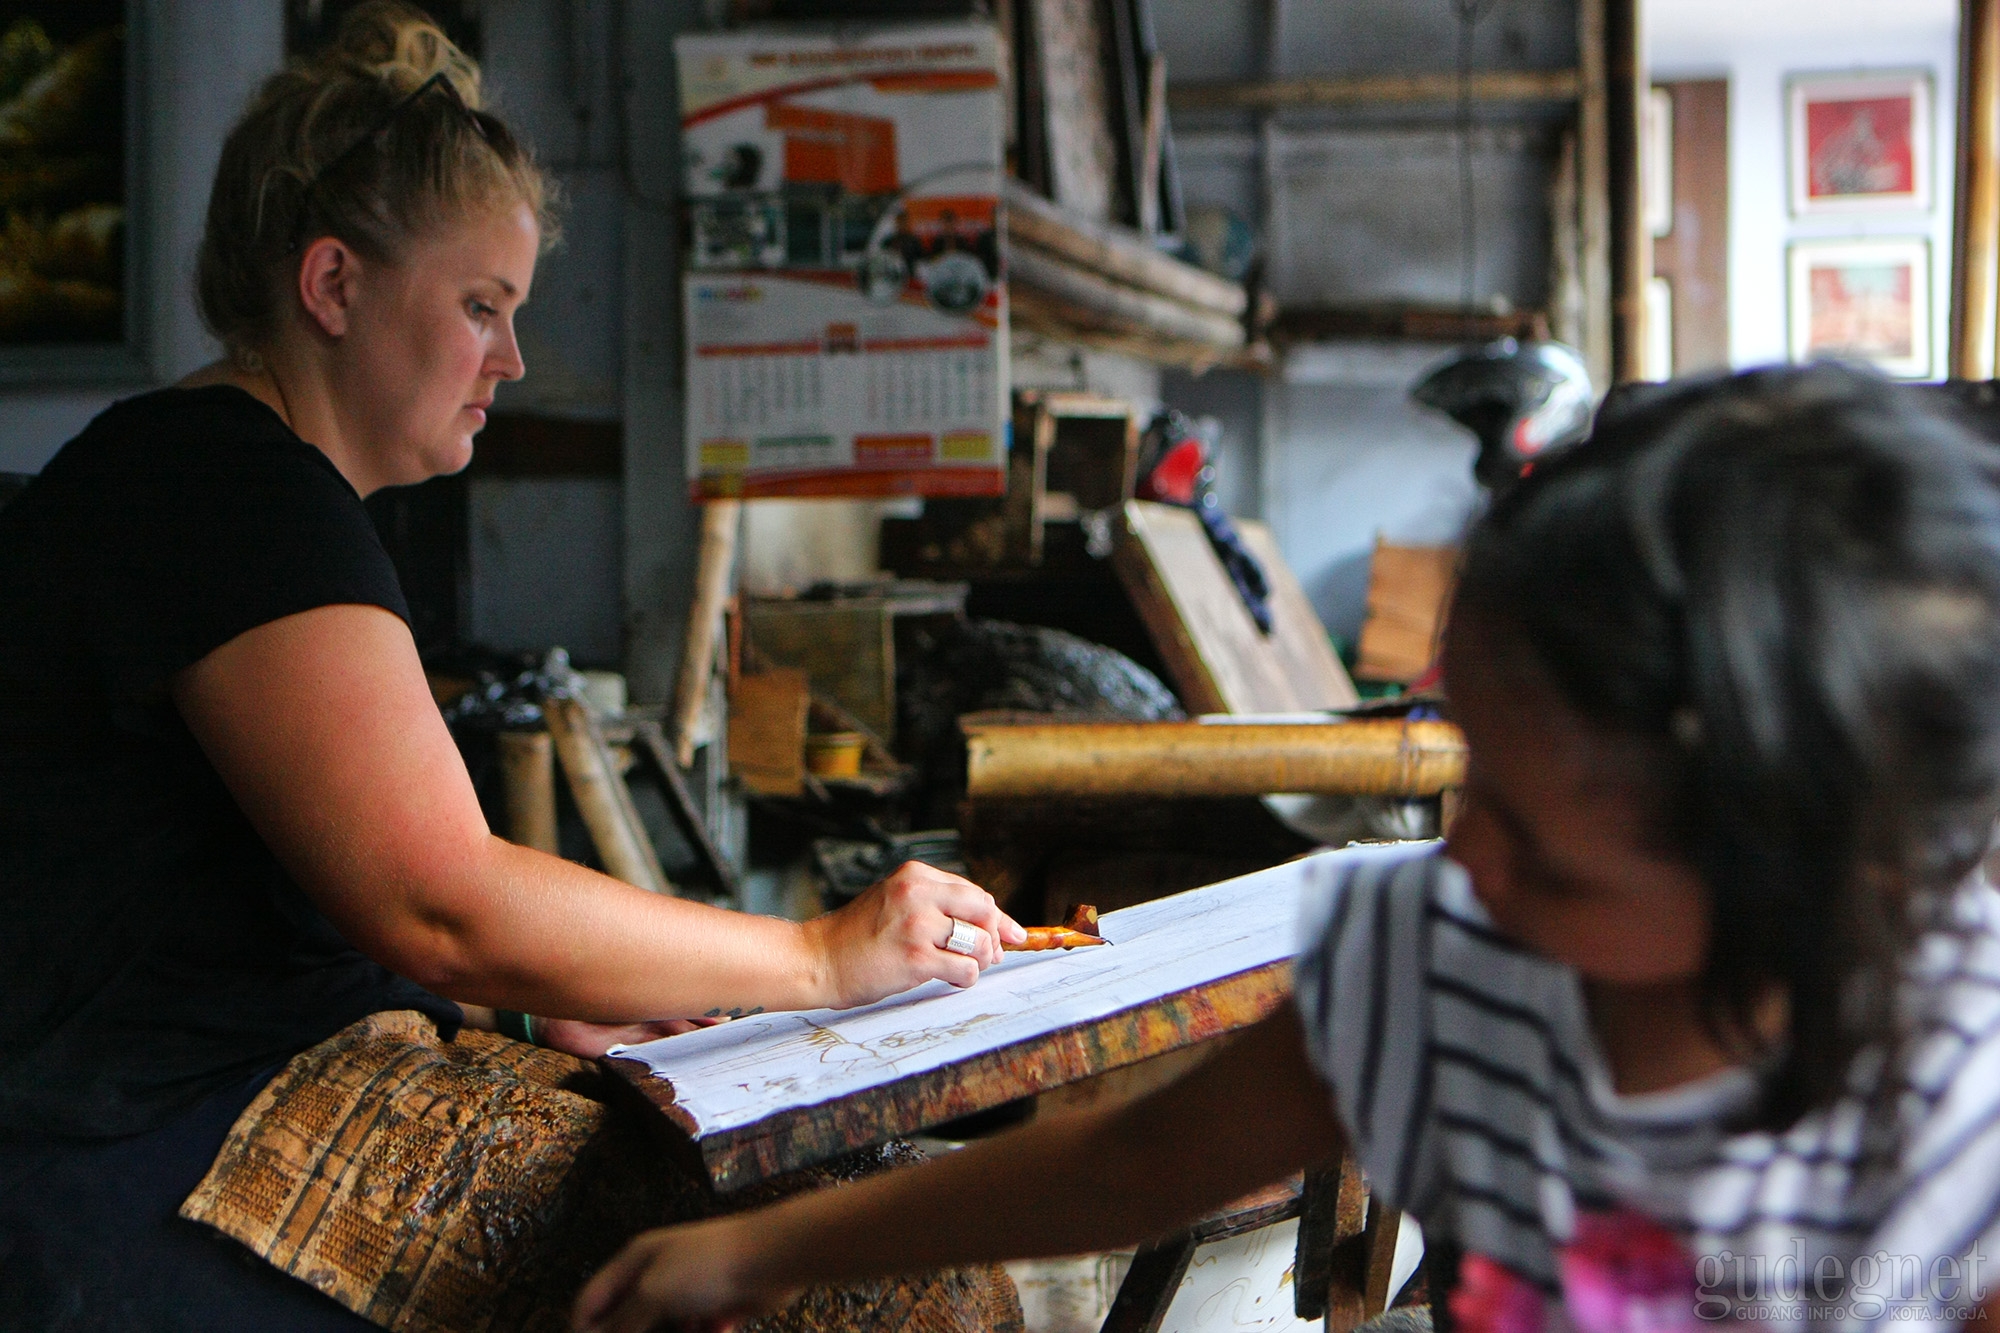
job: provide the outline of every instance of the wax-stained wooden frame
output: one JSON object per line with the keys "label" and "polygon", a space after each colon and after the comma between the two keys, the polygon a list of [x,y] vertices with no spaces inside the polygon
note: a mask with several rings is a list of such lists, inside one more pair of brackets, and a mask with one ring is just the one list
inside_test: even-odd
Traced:
{"label": "wax-stained wooden frame", "polygon": [[1934,196],[1933,81],[1928,70],[1899,70],[1862,73],[1790,76],[1787,83],[1790,209],[1797,216],[1889,210],[1930,210]]}
{"label": "wax-stained wooden frame", "polygon": [[0,3],[0,384],[141,382],[151,377],[146,255],[145,47],[144,6],[139,0],[41,0],[37,3]]}
{"label": "wax-stained wooden frame", "polygon": [[1278,961],[946,1066],[888,1082],[864,1094],[778,1112],[744,1128],[695,1136],[693,1122],[675,1103],[672,1085],[632,1058],[610,1058],[603,1063],[680,1132],[662,1136],[667,1148],[724,1194],[840,1154],[882,1142],[1243,1029],[1271,1013],[1290,993],[1290,961]]}

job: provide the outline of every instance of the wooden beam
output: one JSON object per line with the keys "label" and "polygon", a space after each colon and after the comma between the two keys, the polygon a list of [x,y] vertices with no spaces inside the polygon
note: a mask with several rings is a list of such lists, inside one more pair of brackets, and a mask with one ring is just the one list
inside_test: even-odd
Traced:
{"label": "wooden beam", "polygon": [[1507,336],[1525,339],[1547,339],[1550,335],[1549,318],[1540,310],[1524,310],[1505,315],[1465,311],[1461,308],[1387,303],[1332,307],[1293,308],[1281,310],[1268,333],[1276,343],[1306,343],[1360,338],[1444,342],[1488,341]]}
{"label": "wooden beam", "polygon": [[[1455,73],[1436,73],[1180,83],[1169,89],[1169,103],[1173,110],[1239,109],[1264,110],[1309,106],[1354,106],[1454,102],[1460,93]],[[1474,72],[1470,81],[1473,100],[1494,102],[1569,101],[1579,96],[1580,76],[1577,70]]]}
{"label": "wooden beam", "polygon": [[1011,243],[1030,245],[1096,272],[1104,278],[1239,320],[1249,305],[1244,287],[1165,254],[1136,232],[1091,220],[1066,211],[1009,176],[1004,187],[1006,229]]}
{"label": "wooden beam", "polygon": [[1949,367],[1950,377],[1977,381],[1995,378],[2000,353],[2000,217],[2000,0],[1961,0],[1960,63]]}
{"label": "wooden beam", "polygon": [[1232,796],[1295,793],[1429,797],[1462,784],[1466,749],[1461,732],[1442,721],[1371,720],[1319,723],[1062,723],[989,725],[966,719],[969,798],[1121,795],[1129,797]]}

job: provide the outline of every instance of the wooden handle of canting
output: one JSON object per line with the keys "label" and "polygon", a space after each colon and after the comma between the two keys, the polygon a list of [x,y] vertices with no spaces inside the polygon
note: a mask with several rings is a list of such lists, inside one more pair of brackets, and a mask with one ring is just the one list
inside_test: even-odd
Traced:
{"label": "wooden handle of canting", "polygon": [[739,529],[741,501],[721,499],[707,501],[703,506],[702,531],[694,599],[690,611],[676,691],[674,709],[676,761],[686,769],[693,762],[697,732],[708,691],[709,679],[729,592]]}
{"label": "wooden handle of canting", "polygon": [[1061,950],[1109,944],[1104,938],[1065,927],[1026,926],[1026,939],[1019,943],[1003,943],[1003,951],[1018,952]]}

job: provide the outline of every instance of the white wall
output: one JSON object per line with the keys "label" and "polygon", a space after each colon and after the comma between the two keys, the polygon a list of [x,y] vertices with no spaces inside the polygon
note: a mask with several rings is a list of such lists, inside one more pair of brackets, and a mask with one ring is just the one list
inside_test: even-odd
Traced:
{"label": "white wall", "polygon": [[[1730,81],[1730,170],[1729,317],[1731,362],[1740,367],[1785,360],[1787,355],[1786,272],[1788,241],[1811,238],[1928,236],[1931,243],[1934,373],[1943,372],[1949,301],[1957,50],[1957,2],[1953,0],[1668,0],[1647,7],[1649,64],[1654,79],[1727,77]],[[1931,71],[1935,96],[1932,132],[1937,198],[1928,214],[1907,210],[1811,218],[1792,218],[1788,205],[1785,82],[1789,74],[1920,67]]]}
{"label": "white wall", "polygon": [[151,380],[54,390],[19,389],[0,392],[0,471],[33,472],[110,401],[177,379],[214,358],[219,349],[202,328],[193,302],[193,267],[213,174],[223,138],[258,83],[283,63],[283,6],[270,0],[147,0],[137,34],[151,80],[146,89],[147,250],[145,288],[139,295],[151,317]]}
{"label": "white wall", "polygon": [[1279,414],[1268,430],[1264,467],[1266,517],[1330,635],[1353,643],[1365,616],[1368,575],[1376,537],[1401,545],[1448,545],[1458,542],[1480,499],[1470,468],[1476,445],[1469,431],[1409,398],[1409,388],[1453,348],[1411,343],[1351,343],[1296,349],[1287,359],[1281,383],[1272,387],[1266,410]]}

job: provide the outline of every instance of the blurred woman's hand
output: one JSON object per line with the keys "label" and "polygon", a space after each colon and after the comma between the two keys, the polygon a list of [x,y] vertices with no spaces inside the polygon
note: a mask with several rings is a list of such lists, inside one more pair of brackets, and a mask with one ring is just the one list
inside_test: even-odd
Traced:
{"label": "blurred woman's hand", "polygon": [[782,1309],[796,1292],[753,1293],[744,1277],[756,1245],[755,1232],[734,1217],[704,1223],[648,1231],[633,1239],[579,1293],[572,1317],[578,1333],[639,1333],[667,1327],[711,1333],[725,1333],[742,1320]]}
{"label": "blurred woman's hand", "polygon": [[[1002,943],[1019,943],[1027,937],[1021,926],[999,909],[992,895],[966,879],[917,862],[908,862],[847,906],[805,924],[824,956],[826,985],[832,1007],[860,1006],[938,978],[960,988],[972,986],[983,969],[1000,960]],[[956,919],[976,928],[973,953],[959,954],[945,949]]]}

